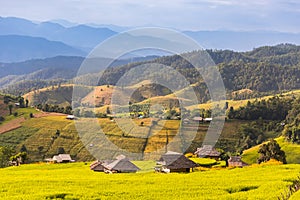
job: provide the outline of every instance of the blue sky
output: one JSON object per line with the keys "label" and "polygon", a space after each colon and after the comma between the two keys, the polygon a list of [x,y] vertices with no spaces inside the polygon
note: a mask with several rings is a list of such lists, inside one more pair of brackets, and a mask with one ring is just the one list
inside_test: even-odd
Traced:
{"label": "blue sky", "polygon": [[53,0],[49,1],[37,0],[0,0],[0,16],[8,16],[23,17],[31,20],[44,21],[55,19],[65,19],[73,22],[82,23],[113,24],[123,26],[151,26],[169,27],[184,30],[267,30],[285,32],[300,32],[300,1],[296,0],[193,0],[175,0],[169,1],[163,0],[159,1],[149,0],[71,0]]}

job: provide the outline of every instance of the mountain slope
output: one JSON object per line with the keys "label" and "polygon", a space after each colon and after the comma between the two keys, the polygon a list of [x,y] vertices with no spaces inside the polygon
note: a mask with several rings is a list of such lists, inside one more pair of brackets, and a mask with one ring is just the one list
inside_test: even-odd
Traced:
{"label": "mountain slope", "polygon": [[[13,17],[0,17],[0,25],[1,35],[6,35],[11,34],[44,37],[50,40],[60,41],[79,48],[80,47],[85,50],[93,48],[93,47],[109,37],[118,34],[116,33],[125,29],[112,25],[81,25],[66,23],[65,27],[54,21],[50,22],[36,23],[25,19]],[[272,45],[280,43],[293,43],[300,44],[299,33],[271,32],[267,31],[194,31],[183,31],[183,33],[191,37],[207,50],[207,48],[216,49],[229,49],[239,51],[248,51],[255,47],[267,45]]]}
{"label": "mountain slope", "polygon": [[1,35],[12,35],[10,34],[19,35],[25,35],[30,36],[47,38],[49,40],[60,41],[69,45],[84,49],[86,48],[90,49],[105,39],[117,33],[107,28],[97,28],[84,25],[80,25],[69,27],[65,27],[53,22],[34,23],[28,20],[19,18],[11,17],[4,18],[0,17],[0,25]]}
{"label": "mountain slope", "polygon": [[0,42],[1,46],[0,53],[0,62],[13,62],[26,60],[34,58],[41,58],[52,57],[60,55],[82,56],[86,54],[84,52],[73,47],[67,45],[61,42],[50,41],[43,38],[15,35],[0,35]]}

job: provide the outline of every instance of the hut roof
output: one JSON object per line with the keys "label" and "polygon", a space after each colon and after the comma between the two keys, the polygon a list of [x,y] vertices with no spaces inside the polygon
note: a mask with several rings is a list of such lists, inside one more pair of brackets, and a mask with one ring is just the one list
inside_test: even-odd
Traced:
{"label": "hut roof", "polygon": [[62,162],[62,159],[57,155],[53,156],[53,159],[51,160],[58,162]]}
{"label": "hut roof", "polygon": [[60,154],[58,155],[62,160],[63,161],[71,161],[72,159],[70,155],[71,154]]}
{"label": "hut roof", "polygon": [[68,161],[72,161],[72,159],[70,155],[71,154],[61,154],[53,156],[53,159],[51,160],[58,162],[58,163],[61,162]]}
{"label": "hut roof", "polygon": [[229,158],[228,161],[229,165],[231,163],[240,163],[241,166],[248,166],[248,164],[241,160],[243,158],[240,156],[233,156]]}
{"label": "hut roof", "polygon": [[113,162],[112,160],[108,160],[102,161],[97,160],[95,161],[94,162],[90,164],[90,169],[96,171],[103,171],[104,169],[104,165],[107,165]]}
{"label": "hut roof", "polygon": [[108,164],[103,164],[104,167],[109,170],[113,170],[121,172],[135,172],[141,169],[139,168],[131,162],[126,157],[122,156],[123,157],[118,157],[121,159],[118,159]]}
{"label": "hut roof", "polygon": [[203,147],[199,148],[197,148],[197,151],[193,154],[197,154],[199,158],[200,157],[218,157],[220,156],[220,152],[219,152],[210,145],[203,145]]}
{"label": "hut roof", "polygon": [[162,155],[158,162],[158,164],[160,164],[168,168],[169,169],[176,169],[189,168],[193,168],[198,166],[196,163],[187,158],[182,154],[175,152],[167,152],[166,154]]}

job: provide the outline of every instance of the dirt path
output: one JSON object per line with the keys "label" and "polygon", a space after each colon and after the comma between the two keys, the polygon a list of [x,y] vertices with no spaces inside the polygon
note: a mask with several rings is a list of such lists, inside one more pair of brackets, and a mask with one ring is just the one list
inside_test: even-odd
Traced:
{"label": "dirt path", "polygon": [[67,116],[67,114],[59,113],[54,113],[46,112],[42,112],[40,113],[36,113],[34,114],[34,118],[38,118],[52,116]]}
{"label": "dirt path", "polygon": [[0,134],[2,134],[9,131],[16,129],[21,127],[21,123],[25,121],[25,118],[23,117],[15,119],[14,119],[8,122],[3,125],[0,126]]}

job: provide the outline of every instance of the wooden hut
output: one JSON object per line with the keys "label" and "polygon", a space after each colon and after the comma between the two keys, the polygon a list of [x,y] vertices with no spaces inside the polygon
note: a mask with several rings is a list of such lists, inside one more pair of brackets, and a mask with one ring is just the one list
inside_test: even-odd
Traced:
{"label": "wooden hut", "polygon": [[71,157],[70,154],[61,154],[53,156],[52,161],[56,163],[61,163],[74,162]]}
{"label": "wooden hut", "polygon": [[96,172],[104,172],[104,165],[107,165],[113,162],[114,161],[108,160],[102,161],[96,160],[98,161],[94,161],[92,164],[91,162],[90,169]]}
{"label": "wooden hut", "polygon": [[229,160],[228,158],[228,166],[231,167],[242,167],[247,166],[249,165],[241,160],[243,158],[240,156],[232,156],[232,158],[231,156]]}
{"label": "wooden hut", "polygon": [[156,167],[156,171],[165,172],[190,172],[193,168],[198,166],[196,163],[187,158],[182,154],[181,153],[173,152],[170,151],[165,154],[161,156],[161,157],[157,163],[159,166],[160,167]]}
{"label": "wooden hut", "polygon": [[109,173],[131,173],[136,172],[141,169],[139,168],[131,162],[130,163],[129,159],[124,156],[119,156],[116,160],[108,164],[106,163],[102,164],[104,168],[104,172]]}
{"label": "wooden hut", "polygon": [[104,172],[104,168],[103,164],[102,166],[103,162],[96,160],[98,161],[94,161],[92,164],[91,162],[90,169],[97,172]]}
{"label": "wooden hut", "polygon": [[212,145],[203,145],[203,147],[199,148],[197,148],[196,152],[193,154],[196,154],[198,157],[203,158],[208,158],[217,159],[215,160],[219,159],[221,153],[216,150]]}

